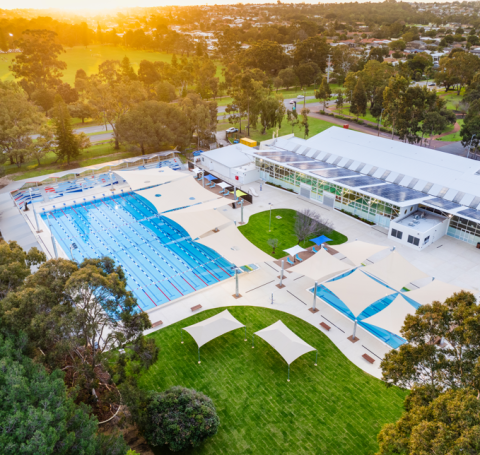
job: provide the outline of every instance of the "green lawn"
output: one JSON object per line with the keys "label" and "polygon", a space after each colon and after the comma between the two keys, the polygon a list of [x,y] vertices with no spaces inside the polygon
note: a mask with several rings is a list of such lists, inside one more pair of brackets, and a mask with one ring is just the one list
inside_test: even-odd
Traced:
{"label": "green lawn", "polygon": [[[343,115],[347,115],[356,118],[355,114],[350,113],[348,105],[347,106],[342,108],[341,110],[339,109],[335,109],[334,112]],[[368,121],[375,123],[377,123],[378,120],[370,114],[369,110],[367,108],[367,112],[365,116],[359,116],[359,118]]]}
{"label": "green lawn", "polygon": [[[248,223],[239,227],[239,229],[248,240],[260,249],[278,259],[287,255],[283,250],[298,244],[298,239],[294,232],[294,226],[296,214],[296,210],[286,209],[272,209],[271,218],[271,233],[269,229],[270,211],[266,211],[255,214],[250,217]],[[346,242],[349,239],[344,235],[336,231],[329,232],[331,233],[320,232],[313,237],[324,234],[333,240],[327,244],[336,245]],[[267,242],[271,238],[275,238],[279,240],[279,245],[276,250],[275,254],[272,254],[272,249]],[[302,242],[301,246],[306,248],[315,244],[307,240],[306,242]],[[281,216],[281,219],[277,219],[276,216]]]}
{"label": "green lawn", "polygon": [[[461,136],[460,135],[460,131],[458,132],[443,136],[437,139],[438,141],[453,142],[457,142],[462,140]],[[464,121],[463,119],[458,119],[457,122],[460,126],[462,126]],[[453,129],[453,126],[450,126],[450,130]]]}
{"label": "green lawn", "polygon": [[[116,46],[91,45],[86,48],[81,46],[70,48],[66,48],[66,53],[61,54],[59,58],[67,63],[67,68],[64,72],[63,81],[74,84],[76,70],[82,68],[89,75],[97,72],[99,64],[106,60],[121,60],[125,55],[129,58],[135,70],[137,70],[141,60],[160,61],[170,63],[172,58],[172,54],[143,50],[138,50]],[[13,76],[8,68],[16,54],[2,54],[0,61],[0,80],[14,80]],[[221,64],[217,62],[217,77],[223,80],[221,72]]]}
{"label": "green lawn", "polygon": [[457,95],[457,91],[450,91],[443,95],[441,95],[441,98],[447,101],[446,106],[447,109],[455,110],[457,109],[457,105],[463,98],[464,93],[465,93],[464,89],[462,89],[460,95]]}
{"label": "green lawn", "polygon": [[[228,307],[229,312],[240,321],[246,324],[248,341],[244,342],[244,329],[230,332],[204,345],[201,350],[202,364],[197,364],[197,345],[189,335],[184,333],[184,344],[180,344],[180,329],[217,314],[225,308],[205,311],[151,334],[160,348],[159,360],[140,378],[139,386],[144,389],[162,391],[174,385],[180,385],[201,391],[213,400],[220,418],[219,432],[198,448],[187,451],[189,455],[210,454],[250,454],[259,455],[290,454],[300,455],[323,454],[329,455],[372,454],[378,449],[376,437],[383,424],[396,421],[402,413],[402,404],[407,393],[396,387],[388,388],[379,380],[365,373],[348,360],[320,330],[298,318],[276,310],[252,307]],[[251,348],[252,333],[270,325],[280,319],[298,335],[318,350],[318,366],[314,367],[315,353],[310,352],[296,360],[291,366],[291,382],[287,382],[287,365],[281,356],[269,345],[257,336],[255,342],[255,350]],[[158,455],[170,453],[168,449],[160,447],[154,452]]]}

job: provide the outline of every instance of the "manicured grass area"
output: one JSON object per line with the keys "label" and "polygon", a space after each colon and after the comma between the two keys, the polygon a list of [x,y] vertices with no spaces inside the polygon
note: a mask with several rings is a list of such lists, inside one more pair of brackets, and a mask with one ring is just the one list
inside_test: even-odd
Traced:
{"label": "manicured grass area", "polygon": [[[278,259],[286,256],[284,250],[298,244],[298,239],[294,232],[294,225],[297,211],[289,209],[272,209],[270,226],[270,212],[269,210],[252,215],[249,219],[248,223],[238,227],[242,233],[249,241],[268,254]],[[328,232],[330,233],[320,231],[318,234],[313,236],[312,238],[322,234],[326,235],[333,240],[327,243],[333,245],[340,244],[345,242],[349,239],[344,235],[336,231]],[[270,238],[275,238],[279,240],[279,244],[274,255],[272,249],[267,243]],[[299,244],[305,248],[315,244],[307,240]],[[278,215],[282,219],[276,219]],[[272,229],[269,233],[269,225]]]}
{"label": "manicured grass area", "polygon": [[[340,126],[317,118],[309,117],[309,138],[333,126],[336,127],[340,127]],[[282,122],[282,126],[278,131],[278,136],[281,136],[294,133],[296,137],[304,138],[304,128],[300,123],[294,127],[292,132],[292,127],[286,119]],[[272,138],[273,132],[276,132],[276,128],[268,129],[265,134],[262,134],[262,129],[259,124],[256,129],[250,128],[250,138],[259,142]],[[231,125],[226,119],[220,120],[217,126],[217,131],[224,131],[233,126],[239,128],[238,124]],[[245,127],[246,123],[246,120],[242,120],[242,132],[241,137],[248,135]]]}
{"label": "manicured grass area", "polygon": [[[341,109],[334,109],[335,113],[338,113],[342,115],[347,115],[353,117],[351,118],[356,118],[356,116],[349,111],[349,105],[346,106]],[[368,121],[375,123],[379,122],[376,118],[371,115],[368,109],[367,108],[367,112],[365,116],[359,116],[359,118]]]}
{"label": "manicured grass area", "polygon": [[[407,392],[395,387],[388,388],[380,381],[365,373],[350,362],[320,330],[298,318],[276,310],[253,307],[228,307],[233,316],[246,325],[248,342],[244,342],[244,330],[240,329],[213,340],[201,348],[202,364],[197,364],[197,345],[189,335],[184,332],[184,344],[180,343],[180,329],[220,313],[224,308],[205,311],[149,335],[154,338],[160,349],[159,360],[140,378],[139,386],[144,389],[162,391],[175,385],[193,388],[206,394],[213,400],[220,418],[219,432],[197,449],[188,450],[188,454],[247,454],[262,455],[285,454],[306,455],[317,454],[340,455],[352,454],[359,455],[375,453],[378,448],[376,437],[383,424],[396,421],[402,413],[402,404]],[[295,333],[318,350],[318,366],[314,367],[315,353],[311,351],[291,364],[291,382],[287,382],[287,364],[277,352],[259,337],[255,337],[255,349],[251,348],[252,333],[281,320]],[[153,448],[157,455],[170,453],[167,448]]]}
{"label": "manicured grass area", "polygon": [[465,91],[466,90],[462,89],[460,95],[457,95],[457,91],[453,90],[454,91],[451,90],[445,94],[440,96],[444,99],[447,101],[446,108],[448,109],[455,110],[457,109],[457,105],[463,98]]}
{"label": "manicured grass area", "polygon": [[[450,142],[457,142],[462,140],[462,139],[460,135],[460,131],[444,136],[443,136],[437,139],[437,140],[441,141]],[[460,127],[462,126],[464,121],[463,119],[456,120]],[[452,125],[450,129],[454,129]]]}
{"label": "manicured grass area", "polygon": [[[88,75],[98,72],[98,67],[104,60],[121,60],[126,56],[129,58],[135,70],[137,70],[141,60],[160,61],[170,63],[172,58],[172,54],[163,53],[145,50],[139,50],[127,48],[120,46],[113,46],[91,45],[86,48],[82,47],[65,48],[66,52],[58,57],[67,63],[67,68],[63,73],[64,75],[63,80],[71,84],[74,83],[76,71],[81,68],[85,70]],[[0,59],[0,80],[14,80],[13,76],[8,68],[16,54],[2,54],[2,59]],[[216,63],[217,67],[217,72],[216,76],[223,80],[220,63]]]}

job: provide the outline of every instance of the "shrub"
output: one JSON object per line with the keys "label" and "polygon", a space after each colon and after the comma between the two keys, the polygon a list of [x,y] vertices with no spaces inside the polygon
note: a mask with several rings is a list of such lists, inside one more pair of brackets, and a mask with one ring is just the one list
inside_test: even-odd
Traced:
{"label": "shrub", "polygon": [[161,446],[168,445],[169,449],[174,452],[198,446],[207,438],[216,434],[220,423],[212,400],[203,394],[192,389],[175,386],[162,393],[153,395],[147,409],[147,419],[145,431],[145,436],[148,443],[154,446]]}

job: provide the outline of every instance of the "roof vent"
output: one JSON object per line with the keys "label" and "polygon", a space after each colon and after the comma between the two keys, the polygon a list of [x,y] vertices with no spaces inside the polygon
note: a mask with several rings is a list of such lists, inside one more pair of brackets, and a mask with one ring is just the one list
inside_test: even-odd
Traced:
{"label": "roof vent", "polygon": [[379,168],[375,166],[371,168],[367,175],[372,176],[378,169]]}
{"label": "roof vent", "polygon": [[461,203],[460,202],[465,195],[465,193],[460,191],[459,191],[453,199],[453,202],[457,203]]}
{"label": "roof vent", "polygon": [[342,160],[342,156],[341,158],[340,156],[336,158],[332,164],[337,165],[338,165],[338,163]]}
{"label": "roof vent", "polygon": [[407,186],[408,187],[406,188],[413,189],[414,186],[418,183],[419,179],[417,178],[413,178]]}
{"label": "roof vent", "polygon": [[470,208],[476,208],[480,203],[480,196],[476,196],[473,200],[469,205]]}
{"label": "roof vent", "polygon": [[349,169],[352,164],[354,161],[353,159],[349,159],[343,167],[347,169]]}
{"label": "roof vent", "polygon": [[363,163],[360,163],[356,169],[355,170],[356,172],[360,172],[365,166],[367,164]]}
{"label": "roof vent", "polygon": [[331,153],[327,153],[327,155],[321,160],[325,162],[331,157],[332,154]]}
{"label": "roof vent", "polygon": [[450,189],[447,187],[443,187],[437,195],[437,197],[442,198],[443,198],[448,191]]}
{"label": "roof vent", "polygon": [[423,193],[428,194],[430,190],[433,186],[434,184],[430,182],[428,182],[425,186],[422,191]]}
{"label": "roof vent", "polygon": [[385,180],[389,175],[391,172],[390,170],[386,170],[382,175],[380,178],[381,180]]}
{"label": "roof vent", "polygon": [[480,175],[480,169],[476,171],[475,174],[476,175]]}

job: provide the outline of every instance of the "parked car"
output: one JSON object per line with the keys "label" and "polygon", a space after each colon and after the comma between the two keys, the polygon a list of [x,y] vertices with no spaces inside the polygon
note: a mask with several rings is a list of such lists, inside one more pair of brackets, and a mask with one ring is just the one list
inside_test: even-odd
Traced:
{"label": "parked car", "polygon": [[300,99],[304,99],[304,95],[298,95],[297,98]]}
{"label": "parked car", "polygon": [[436,84],[432,82],[433,83],[429,83],[428,86],[436,86]]}
{"label": "parked car", "polygon": [[232,128],[229,128],[225,131],[228,133],[234,133],[238,132],[238,129],[234,127],[230,127]]}
{"label": "parked car", "polygon": [[293,104],[296,102],[294,100],[290,100],[289,103],[289,104]]}

